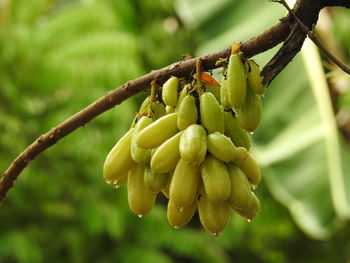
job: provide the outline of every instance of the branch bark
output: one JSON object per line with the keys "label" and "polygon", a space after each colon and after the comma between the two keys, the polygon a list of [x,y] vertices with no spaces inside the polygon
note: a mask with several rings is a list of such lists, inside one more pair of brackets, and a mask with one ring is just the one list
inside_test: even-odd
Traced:
{"label": "branch bark", "polygon": [[[198,58],[202,61],[203,70],[206,71],[219,67],[214,64],[219,58],[227,58],[230,54],[230,47],[221,51],[201,57],[175,63],[167,67],[153,71],[143,76],[128,82],[121,86],[109,92],[104,96],[82,110],[78,112],[60,124],[38,138],[15,159],[3,174],[0,183],[0,202],[3,201],[7,193],[13,186],[15,181],[19,175],[32,160],[48,148],[69,134],[104,112],[114,107],[135,94],[146,90],[150,87],[150,83],[154,80],[161,85],[169,76],[188,77],[195,68]],[[288,16],[281,19],[279,23],[257,36],[241,44],[241,50],[247,57],[251,57],[269,49],[284,41],[285,43],[281,49],[263,70],[262,75],[264,79],[264,83],[270,83],[275,76],[286,66],[300,49],[307,34],[297,29],[297,25],[291,17]],[[317,20],[320,9],[325,6],[334,5],[349,7],[349,1],[333,0],[298,0],[293,10],[305,25],[312,26]],[[295,40],[297,44],[293,44]]]}

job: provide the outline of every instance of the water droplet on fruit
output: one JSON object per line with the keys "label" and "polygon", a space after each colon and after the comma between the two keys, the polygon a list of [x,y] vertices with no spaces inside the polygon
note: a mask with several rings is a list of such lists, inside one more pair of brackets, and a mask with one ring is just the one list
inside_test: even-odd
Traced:
{"label": "water droplet on fruit", "polygon": [[108,180],[110,179],[106,180],[107,185],[108,184],[111,184],[112,182],[112,180]]}
{"label": "water droplet on fruit", "polygon": [[116,189],[117,189],[121,186],[117,184],[116,184],[112,186]]}
{"label": "water droplet on fruit", "polygon": [[141,217],[144,215],[140,214],[138,216],[139,218],[143,218]]}
{"label": "water droplet on fruit", "polygon": [[249,223],[253,221],[253,219],[251,218],[247,218],[247,220]]}
{"label": "water droplet on fruit", "polygon": [[179,209],[179,212],[182,212],[184,208],[183,207],[182,205]]}
{"label": "water droplet on fruit", "polygon": [[219,232],[213,232],[213,234],[212,232],[213,236],[217,237],[219,234]]}
{"label": "water droplet on fruit", "polygon": [[181,228],[179,226],[175,226],[173,227],[177,230]]}
{"label": "water droplet on fruit", "polygon": [[255,133],[253,132],[249,132],[249,134],[253,135]]}

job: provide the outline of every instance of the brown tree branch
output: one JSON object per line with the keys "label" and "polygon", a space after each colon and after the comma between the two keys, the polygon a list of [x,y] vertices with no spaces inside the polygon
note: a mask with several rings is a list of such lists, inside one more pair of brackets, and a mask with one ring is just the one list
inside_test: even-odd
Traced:
{"label": "brown tree branch", "polygon": [[302,30],[310,39],[321,51],[326,57],[327,58],[345,72],[345,73],[350,74],[350,69],[337,58],[323,45],[313,32],[309,30],[295,14],[290,8],[286,2],[287,1],[281,0],[276,0],[276,2],[280,2],[290,13],[298,24]]}
{"label": "brown tree branch", "polygon": [[[167,67],[153,71],[143,76],[129,82],[109,92],[104,96],[82,110],[72,116],[37,139],[14,160],[6,171],[4,172],[0,181],[0,202],[3,201],[9,189],[13,187],[14,182],[26,166],[36,157],[48,148],[78,128],[84,125],[99,115],[137,93],[148,89],[154,79],[158,84],[162,84],[169,76],[188,77],[195,68],[198,59],[202,60],[202,66],[204,71],[217,68],[215,64],[218,59],[223,58],[227,58],[230,54],[230,48],[201,57],[175,63]],[[289,16],[284,18],[275,26],[248,41],[242,43],[241,50],[248,58],[267,50],[288,39],[292,39],[294,34],[298,35],[294,29],[293,25],[294,23]],[[299,0],[293,10],[305,25],[309,26],[317,21],[318,13],[320,9],[320,1],[324,4],[322,0]],[[269,65],[269,71],[264,71],[263,77],[268,78],[272,80],[285,65],[281,66],[277,60],[273,66]],[[330,0],[328,4],[339,5],[342,3],[340,0]],[[309,13],[308,9],[317,2],[317,10]],[[305,40],[303,31],[298,31]],[[288,49],[280,54],[282,55],[289,50]],[[343,4],[347,6],[347,0]],[[278,73],[274,68],[278,68]]]}

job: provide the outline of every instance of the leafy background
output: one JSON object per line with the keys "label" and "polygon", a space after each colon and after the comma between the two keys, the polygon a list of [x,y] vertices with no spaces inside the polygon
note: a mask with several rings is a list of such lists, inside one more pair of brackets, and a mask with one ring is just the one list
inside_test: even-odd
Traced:
{"label": "leafy background", "polygon": [[[262,203],[262,211],[252,224],[235,215],[225,231],[216,238],[204,231],[195,216],[189,226],[177,231],[168,226],[165,211],[165,201],[161,197],[152,212],[141,220],[128,209],[125,186],[115,191],[102,180],[102,167],[106,154],[127,129],[145,94],[139,94],[100,116],[61,141],[35,160],[22,174],[0,209],[0,262],[280,262],[350,262],[349,185],[349,152],[342,136],[335,129],[335,119],[330,107],[330,98],[323,85],[326,77],[336,84],[341,81],[342,87],[338,105],[339,112],[348,117],[350,105],[349,81],[338,70],[324,75],[317,64],[318,54],[313,53],[311,48],[296,57],[270,86],[264,99],[264,119],[259,129],[253,136],[255,142],[254,153],[262,166],[264,179],[256,192]],[[286,13],[281,6],[266,1],[198,0],[99,0],[70,1],[66,0],[1,0],[0,8],[0,171],[5,170],[14,157],[38,136],[117,86],[150,71],[178,61],[184,53],[200,55],[216,51],[227,46],[234,40],[244,41],[273,25]],[[339,8],[328,11],[331,39],[336,44],[337,50],[349,64],[350,40],[348,30],[350,12]],[[267,62],[275,49],[255,57],[262,66]],[[332,67],[323,61],[328,72]]]}

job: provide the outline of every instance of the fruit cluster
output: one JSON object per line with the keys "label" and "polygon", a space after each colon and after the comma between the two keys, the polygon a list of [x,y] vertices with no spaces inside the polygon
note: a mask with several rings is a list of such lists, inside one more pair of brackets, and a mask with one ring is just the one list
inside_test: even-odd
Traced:
{"label": "fruit cluster", "polygon": [[254,131],[258,125],[261,117],[261,101],[260,96],[265,90],[261,84],[260,69],[251,59],[243,62],[241,54],[232,54],[225,70],[221,86],[206,73],[196,73],[193,82],[175,77],[169,78],[160,90],[153,84],[151,95],[146,98],[134,120],[131,129],[121,138],[108,155],[104,165],[104,175],[106,182],[117,188],[126,182],[128,187],[128,200],[131,210],[141,217],[150,212],[155,202],[157,193],[161,192],[168,198],[167,217],[170,224],[177,229],[182,227],[188,223],[197,209],[200,220],[205,229],[217,235],[225,228],[229,221],[232,208],[239,214],[251,221],[260,209],[259,201],[252,190],[261,180],[260,168],[249,154],[250,140],[248,133]]}

